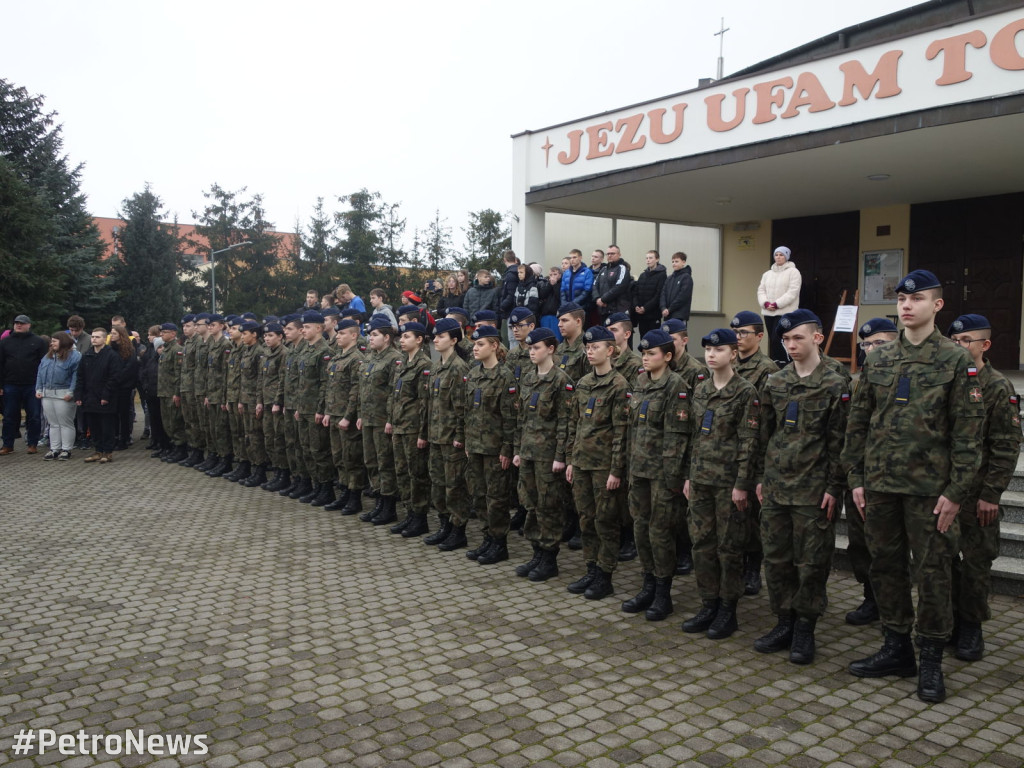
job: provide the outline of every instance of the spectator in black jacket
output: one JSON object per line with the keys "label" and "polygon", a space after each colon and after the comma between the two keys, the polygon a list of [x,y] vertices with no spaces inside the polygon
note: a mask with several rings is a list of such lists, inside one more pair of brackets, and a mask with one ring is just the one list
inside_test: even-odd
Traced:
{"label": "spectator in black jacket", "polygon": [[124,450],[132,443],[134,390],[138,385],[139,363],[132,337],[122,326],[113,326],[111,334],[110,346],[118,356],[118,366],[113,383],[114,412],[116,416],[116,433],[114,450]]}
{"label": "spectator in black jacket", "polygon": [[685,322],[689,320],[693,289],[693,282],[690,268],[686,263],[687,258],[685,253],[678,252],[673,254],[672,259],[673,272],[666,278],[661,301],[663,319],[678,319]]}
{"label": "spectator in black jacket", "polygon": [[602,321],[607,318],[610,314],[629,311],[631,282],[628,265],[622,260],[620,248],[614,243],[608,247],[606,254],[608,261],[606,267],[601,270],[596,279],[594,287],[595,303],[600,312]]}
{"label": "spectator in black jacket", "polygon": [[518,269],[519,261],[513,250],[507,250],[502,257],[506,268],[502,279],[501,294],[499,309],[499,318],[505,319],[515,306],[515,297],[518,284]]}
{"label": "spectator in black jacket", "polygon": [[148,329],[148,344],[140,345],[139,366],[139,390],[148,411],[151,437],[147,450],[165,449],[171,447],[163,426],[161,415],[161,404],[157,391],[160,350],[164,343],[160,335],[160,326],[155,325]]}
{"label": "spectator in black jacket", "polygon": [[75,395],[76,404],[84,411],[89,429],[95,448],[95,453],[85,459],[86,462],[110,463],[114,441],[115,407],[114,403],[115,381],[122,367],[118,354],[106,342],[106,330],[98,328],[91,333],[91,347],[83,356],[79,367]]}
{"label": "spectator in black jacket", "polygon": [[561,303],[560,293],[563,273],[560,267],[554,266],[549,269],[548,279],[541,281],[541,304],[539,320],[541,326],[551,329],[560,343],[561,335],[557,326],[557,310]]}
{"label": "spectator in black jacket", "polygon": [[660,264],[660,256],[656,250],[647,251],[645,259],[646,263],[646,268],[635,280],[633,288],[633,321],[640,331],[637,335],[641,338],[649,331],[660,327],[662,318],[661,309],[661,303],[662,293],[667,274],[664,266]]}
{"label": "spectator in black jacket", "polygon": [[0,456],[13,453],[13,444],[20,431],[21,413],[24,409],[26,420],[26,439],[29,454],[37,453],[37,447],[41,434],[41,403],[36,397],[35,383],[39,364],[48,351],[48,342],[31,332],[31,318],[20,313],[14,320],[14,331],[0,342],[0,390],[4,403],[4,415]]}

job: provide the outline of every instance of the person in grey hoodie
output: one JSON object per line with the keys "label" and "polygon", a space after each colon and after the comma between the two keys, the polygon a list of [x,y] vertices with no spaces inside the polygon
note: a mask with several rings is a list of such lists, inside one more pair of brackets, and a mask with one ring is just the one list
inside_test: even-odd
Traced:
{"label": "person in grey hoodie", "polygon": [[375,316],[382,316],[386,318],[394,329],[398,330],[398,323],[391,306],[386,303],[386,294],[381,288],[373,288],[369,294],[370,302],[373,309],[370,318],[371,319]]}
{"label": "person in grey hoodie", "polygon": [[473,284],[465,293],[463,299],[463,307],[469,317],[473,317],[478,311],[484,309],[499,312],[500,293],[495,286],[491,273],[485,269],[479,269]]}

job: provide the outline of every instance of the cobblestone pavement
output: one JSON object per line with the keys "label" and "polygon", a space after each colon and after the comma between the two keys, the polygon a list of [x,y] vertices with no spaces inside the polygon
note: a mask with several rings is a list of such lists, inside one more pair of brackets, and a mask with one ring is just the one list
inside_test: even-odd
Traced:
{"label": "cobblestone pavement", "polygon": [[[579,553],[564,551],[561,577],[542,585],[514,577],[512,570],[529,555],[524,540],[514,536],[512,561],[487,567],[338,515],[150,459],[138,443],[109,466],[85,465],[80,451],[66,464],[27,455],[19,441],[16,454],[0,459],[0,762],[11,766],[174,765],[237,766],[589,766],[941,766],[990,765],[1019,768],[1024,762],[1024,603],[997,596],[987,631],[988,654],[975,664],[946,659],[948,701],[929,707],[915,698],[915,679],[858,680],[845,672],[848,662],[878,649],[878,627],[848,628],[841,617],[859,602],[859,588],[848,573],[833,574],[830,612],[819,625],[819,659],[810,667],[793,667],[783,655],[758,655],[751,641],[771,626],[766,593],[742,600],[739,633],[722,643],[682,634],[679,622],[697,608],[693,576],[677,579],[675,617],[657,625],[619,611],[619,602],[639,586],[638,564],[629,562],[615,574],[616,598],[593,602],[567,593],[564,586],[581,572]],[[20,757],[11,750],[16,733],[28,728],[110,735],[132,730],[206,736],[210,754],[176,757],[39,754],[38,744]]]}

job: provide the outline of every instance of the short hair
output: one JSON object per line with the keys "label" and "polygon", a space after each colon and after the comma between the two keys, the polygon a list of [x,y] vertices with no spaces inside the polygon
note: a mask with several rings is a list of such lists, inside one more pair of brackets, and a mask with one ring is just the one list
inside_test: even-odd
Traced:
{"label": "short hair", "polygon": [[120,315],[113,315],[111,319],[113,324],[113,322],[119,322],[123,324],[126,322],[124,317]]}
{"label": "short hair", "polygon": [[574,310],[566,312],[559,316],[566,316],[578,319],[582,321],[586,316],[586,310],[582,309]]}
{"label": "short hair", "polygon": [[289,326],[293,326],[297,330],[301,330],[302,326],[301,318],[297,318],[288,322],[285,327]]}
{"label": "short hair", "polygon": [[505,251],[503,255],[503,259],[506,264],[518,263],[518,258],[513,250],[510,249]]}
{"label": "short hair", "polygon": [[341,283],[336,287],[335,292],[336,295],[340,296],[340,295],[351,291],[349,284]]}
{"label": "short hair", "polygon": [[582,251],[578,249],[571,249],[569,252],[570,257],[574,255],[578,255],[578,256],[582,257]]}
{"label": "short hair", "polygon": [[[605,255],[606,255],[604,250],[598,248],[594,248],[593,253],[595,253],[600,254],[603,259]],[[611,247],[613,246],[608,246]]]}
{"label": "short hair", "polygon": [[67,323],[68,327],[73,329],[80,330],[84,329],[85,325],[84,319],[80,316],[76,315],[73,315],[68,318]]}
{"label": "short hair", "polygon": [[476,273],[476,278],[479,279],[485,276],[490,276],[490,272],[486,269],[479,269]]}
{"label": "short hair", "polygon": [[387,297],[383,289],[379,288],[374,288],[370,290],[369,295],[379,297],[382,301],[386,301]]}
{"label": "short hair", "polygon": [[672,254],[672,259],[679,259],[686,263],[687,259],[687,255],[684,252],[676,252]]}
{"label": "short hair", "polygon": [[611,250],[609,249],[615,248],[621,250],[617,244],[613,243],[607,246],[607,249]]}
{"label": "short hair", "polygon": [[107,330],[104,328],[100,327],[96,327],[90,332],[92,333],[90,334],[99,332],[105,335],[107,334]]}
{"label": "short hair", "polygon": [[632,333],[634,329],[633,322],[629,319],[619,321],[616,323],[612,323],[609,325],[621,325],[625,331]]}
{"label": "short hair", "polygon": [[147,332],[147,335],[154,336],[159,336],[162,328],[158,325],[150,326]]}
{"label": "short hair", "polygon": [[311,288],[306,291],[307,296],[310,294],[316,295],[319,299],[319,294],[318,290],[314,288]]}
{"label": "short hair", "polygon": [[654,256],[656,260],[660,260],[660,255],[658,251],[653,249],[646,253]]}
{"label": "short hair", "polygon": [[334,294],[328,293],[323,296],[321,300],[327,302],[328,306],[335,306],[337,302],[337,298]]}

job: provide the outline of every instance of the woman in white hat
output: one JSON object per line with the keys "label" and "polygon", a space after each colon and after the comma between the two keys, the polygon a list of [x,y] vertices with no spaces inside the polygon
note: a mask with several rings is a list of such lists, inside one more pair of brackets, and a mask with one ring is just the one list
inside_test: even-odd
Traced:
{"label": "woman in white hat", "polygon": [[769,336],[770,356],[778,365],[785,365],[788,361],[784,347],[776,332],[776,326],[780,317],[799,308],[799,302],[802,279],[799,271],[791,261],[791,250],[785,246],[778,246],[773,253],[773,264],[762,276],[757,292],[766,330]]}

